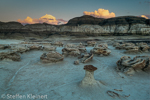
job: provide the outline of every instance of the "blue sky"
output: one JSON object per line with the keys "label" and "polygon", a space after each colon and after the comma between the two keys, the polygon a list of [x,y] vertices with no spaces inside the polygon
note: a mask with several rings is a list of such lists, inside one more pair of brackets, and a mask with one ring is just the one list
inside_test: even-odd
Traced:
{"label": "blue sky", "polygon": [[116,16],[122,16],[131,15],[135,16],[144,15],[150,15],[150,1],[148,0],[0,0],[0,21],[6,21],[4,22],[11,21],[16,21],[19,19],[24,19],[28,16],[30,16],[32,18],[41,18],[39,17],[46,15],[44,14],[48,14],[52,15],[58,19],[61,19],[68,20],[75,17],[80,16],[82,16],[84,11],[92,12],[99,9],[100,8],[105,9],[110,11],[108,12],[114,12]]}

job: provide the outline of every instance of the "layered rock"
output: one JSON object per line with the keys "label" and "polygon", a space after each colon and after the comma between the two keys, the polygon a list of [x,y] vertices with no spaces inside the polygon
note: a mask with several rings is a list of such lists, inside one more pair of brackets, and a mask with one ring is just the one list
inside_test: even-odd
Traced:
{"label": "layered rock", "polygon": [[87,41],[87,46],[95,46],[97,42],[95,41]]}
{"label": "layered rock", "polygon": [[55,63],[61,61],[63,61],[64,58],[63,55],[62,55],[57,52],[53,51],[48,53],[46,53],[48,54],[44,53],[41,55],[40,60],[44,63]]}
{"label": "layered rock", "polygon": [[117,66],[117,70],[124,72],[127,74],[134,74],[135,72],[136,71],[141,70],[145,70],[149,68],[150,68],[150,57],[148,56],[137,56],[132,59],[128,56],[124,56],[120,58],[121,59],[116,62]]}
{"label": "layered rock", "polygon": [[126,50],[125,53],[131,53],[144,52],[148,52],[150,48],[147,43],[140,42],[142,43],[135,43],[137,44],[131,43],[121,43],[123,44],[119,43],[114,43],[113,46],[117,49],[125,49]]}
{"label": "layered rock", "polygon": [[82,52],[86,52],[86,50],[85,46],[84,46],[81,44],[77,45],[73,44],[68,44],[64,46],[66,47],[62,49],[62,54],[67,56],[68,55],[77,56],[81,54]]}
{"label": "layered rock", "polygon": [[94,54],[107,56],[112,52],[108,49],[108,45],[105,43],[103,44],[97,44],[90,52]]}
{"label": "layered rock", "polygon": [[86,53],[84,54],[77,58],[79,59],[73,62],[75,63],[73,64],[78,65],[81,61],[81,63],[85,63],[90,62],[93,58],[94,55],[90,53]]}
{"label": "layered rock", "polygon": [[80,86],[85,87],[93,87],[101,85],[100,84],[100,82],[96,80],[95,81],[94,75],[94,71],[98,69],[92,65],[85,65],[84,68],[85,72],[85,76],[82,81],[81,80]]}
{"label": "layered rock", "polygon": [[55,34],[60,35],[86,35],[90,36],[107,35],[126,35],[131,34],[146,35],[150,35],[150,20],[141,17],[129,16],[125,16],[112,18],[106,19],[99,18],[95,18],[91,16],[85,15],[86,16],[77,17],[70,20],[68,22],[66,25],[52,25],[44,23],[42,24],[36,24],[26,25],[24,26],[17,22],[13,22],[3,23],[0,24],[0,38],[17,38],[19,39],[27,37],[47,38],[48,37]]}
{"label": "layered rock", "polygon": [[7,51],[9,52],[1,52],[0,55],[0,60],[9,59],[15,61],[20,61],[21,57],[18,53],[11,51]]}

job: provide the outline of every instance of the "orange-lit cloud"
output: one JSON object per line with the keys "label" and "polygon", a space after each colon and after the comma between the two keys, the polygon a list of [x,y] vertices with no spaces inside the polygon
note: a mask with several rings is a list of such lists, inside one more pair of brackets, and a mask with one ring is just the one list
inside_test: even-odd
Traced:
{"label": "orange-lit cloud", "polygon": [[147,19],[149,18],[145,15],[141,15],[140,17],[142,17]]}
{"label": "orange-lit cloud", "polygon": [[45,23],[57,25],[61,24],[65,24],[68,22],[62,19],[56,19],[54,16],[47,14],[43,16],[38,19],[32,19],[32,18],[28,16],[27,18],[23,20],[19,19],[17,21],[23,24],[31,24],[40,23],[44,23],[45,21]]}
{"label": "orange-lit cloud", "polygon": [[108,18],[115,17],[115,13],[111,12],[110,14],[109,11],[110,10],[100,9],[102,8],[98,9],[98,11],[95,10],[94,12],[90,12],[84,11],[83,14],[86,15],[90,15],[94,17],[101,18]]}

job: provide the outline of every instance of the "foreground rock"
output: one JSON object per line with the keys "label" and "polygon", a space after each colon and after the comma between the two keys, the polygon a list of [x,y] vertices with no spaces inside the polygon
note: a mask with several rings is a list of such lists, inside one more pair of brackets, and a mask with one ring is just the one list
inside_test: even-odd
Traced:
{"label": "foreground rock", "polygon": [[21,57],[18,53],[11,51],[7,51],[9,52],[1,52],[0,55],[0,60],[9,59],[15,61],[20,61]]}
{"label": "foreground rock", "polygon": [[55,63],[61,61],[63,61],[64,58],[63,55],[62,55],[57,52],[53,51],[48,53],[46,53],[48,54],[44,53],[41,55],[40,60],[44,63]]}
{"label": "foreground rock", "polygon": [[94,54],[102,55],[107,56],[112,52],[109,50],[108,49],[108,45],[106,44],[97,44],[90,52]]}
{"label": "foreground rock", "polygon": [[137,56],[132,59],[128,56],[122,56],[124,57],[120,57],[122,58],[116,62],[117,66],[117,70],[124,72],[127,74],[133,74],[136,72],[134,71],[142,70],[146,70],[150,68],[150,57],[148,56]]}
{"label": "foreground rock", "polygon": [[85,65],[84,68],[85,72],[85,76],[83,80],[82,80],[80,85],[83,87],[88,87],[99,86],[100,85],[99,81],[96,81],[94,77],[94,71],[98,69],[92,65]]}

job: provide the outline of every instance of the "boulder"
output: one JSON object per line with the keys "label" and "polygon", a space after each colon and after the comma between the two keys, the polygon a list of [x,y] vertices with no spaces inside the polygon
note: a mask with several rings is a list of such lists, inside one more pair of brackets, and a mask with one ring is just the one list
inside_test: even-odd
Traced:
{"label": "boulder", "polygon": [[45,46],[44,45],[43,50],[50,51],[56,51],[56,47],[50,46]]}
{"label": "boulder", "polygon": [[134,74],[134,72],[140,70],[144,70],[148,68],[150,68],[150,57],[148,56],[137,56],[132,59],[128,56],[122,56],[124,57],[120,57],[122,58],[116,62],[117,66],[117,70],[124,72],[127,74]]}
{"label": "boulder", "polygon": [[87,46],[93,46],[91,47],[96,46],[94,45],[98,42],[94,41],[87,41]]}
{"label": "boulder", "polygon": [[53,51],[48,53],[46,53],[48,54],[44,53],[41,55],[40,60],[44,63],[55,63],[61,61],[63,61],[64,58],[63,55],[62,55],[57,52]]}
{"label": "boulder", "polygon": [[140,42],[142,43],[136,43],[136,44],[139,48],[139,50],[144,52],[148,52],[148,51],[150,48],[147,43]]}
{"label": "boulder", "polygon": [[90,51],[91,53],[101,55],[108,56],[111,52],[112,51],[108,50],[108,45],[105,43],[101,44],[98,44]]}
{"label": "boulder", "polygon": [[27,47],[31,49],[29,50],[42,50],[44,48],[42,46],[38,45],[32,45]]}
{"label": "boulder", "polygon": [[7,51],[9,52],[1,52],[0,55],[0,60],[7,59],[9,59],[15,61],[20,61],[21,56],[17,53],[12,51]]}
{"label": "boulder", "polygon": [[59,41],[55,41],[57,42],[53,42],[52,45],[55,46],[60,46],[58,47],[62,46],[63,48],[63,43]]}

